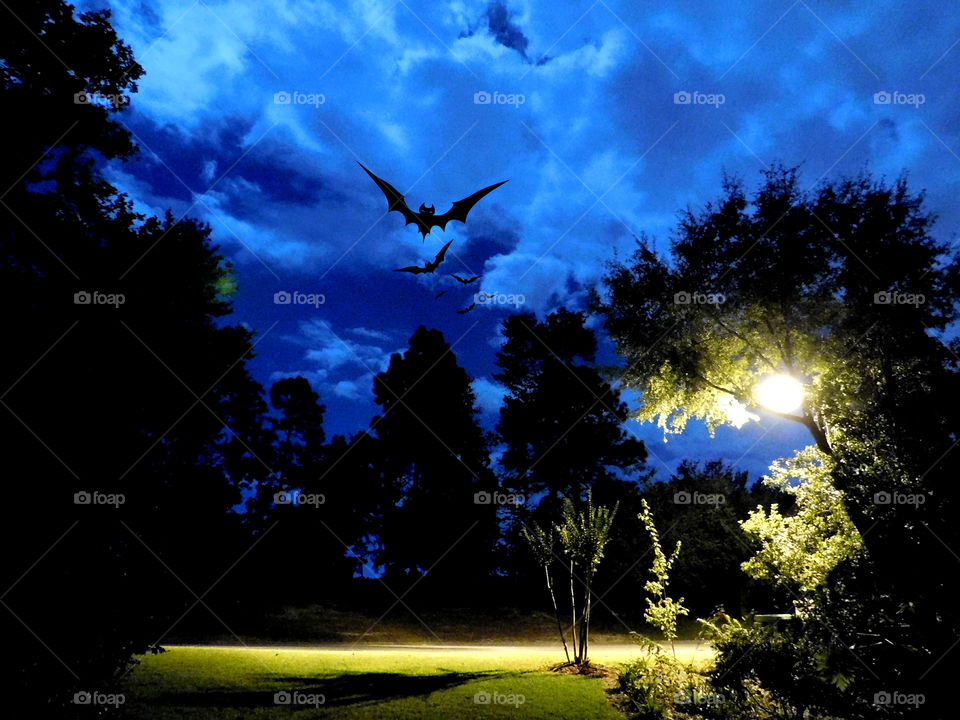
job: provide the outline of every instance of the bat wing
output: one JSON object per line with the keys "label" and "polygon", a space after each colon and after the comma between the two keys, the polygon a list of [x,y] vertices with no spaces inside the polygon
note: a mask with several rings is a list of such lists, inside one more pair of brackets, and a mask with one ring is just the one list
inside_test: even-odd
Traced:
{"label": "bat wing", "polygon": [[395,188],[387,182],[375,175],[358,161],[358,163],[378,186],[387,198],[388,204],[388,212],[395,211],[400,212],[405,221],[405,226],[412,223],[416,224],[424,237],[431,230],[430,225],[425,223],[418,214],[414,212],[408,207],[402,194]]}
{"label": "bat wing", "polygon": [[413,274],[422,274],[428,272],[425,268],[417,266],[408,266],[400,269],[396,269],[393,271],[402,272],[409,272]]}
{"label": "bat wing", "polygon": [[434,217],[427,220],[430,225],[436,225],[445,230],[445,224],[451,220],[457,220],[463,223],[466,222],[467,214],[478,201],[491,192],[508,181],[502,181],[482,189],[464,199],[454,202],[450,210],[443,214]]}
{"label": "bat wing", "polygon": [[447,290],[443,290],[435,296],[435,300],[440,298],[442,295],[446,294]]}
{"label": "bat wing", "polygon": [[475,302],[462,310],[456,311],[457,314],[464,314],[470,311],[474,308],[476,303]]}
{"label": "bat wing", "polygon": [[434,268],[438,267],[440,263],[442,263],[445,257],[446,252],[453,240],[451,240],[443,246],[437,254],[433,262],[433,266]]}

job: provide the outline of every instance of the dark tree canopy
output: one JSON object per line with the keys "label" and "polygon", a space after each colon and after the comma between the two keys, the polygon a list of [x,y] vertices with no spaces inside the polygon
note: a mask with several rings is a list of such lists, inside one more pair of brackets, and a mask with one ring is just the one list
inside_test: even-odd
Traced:
{"label": "dark tree canopy", "polygon": [[386,567],[388,575],[417,579],[428,571],[436,578],[480,580],[494,568],[492,551],[497,536],[496,505],[474,503],[475,493],[494,489],[495,483],[489,465],[487,440],[477,422],[475,399],[468,374],[461,368],[441,332],[420,327],[410,339],[408,351],[392,356],[388,369],[375,377],[374,395],[383,412],[372,422],[380,443],[382,479],[394,503],[384,509],[380,539],[383,549],[378,559]]}
{"label": "dark tree canopy", "polygon": [[594,365],[597,343],[593,331],[585,327],[585,315],[561,309],[539,322],[533,314],[515,314],[504,320],[503,328],[504,342],[497,356],[498,373],[493,376],[507,388],[507,396],[501,410],[497,431],[505,447],[501,462],[507,474],[505,483],[523,493],[530,494],[545,490],[555,496],[579,497],[592,485],[637,472],[646,460],[646,451],[641,441],[630,436],[622,425],[629,415],[619,391],[604,378]]}

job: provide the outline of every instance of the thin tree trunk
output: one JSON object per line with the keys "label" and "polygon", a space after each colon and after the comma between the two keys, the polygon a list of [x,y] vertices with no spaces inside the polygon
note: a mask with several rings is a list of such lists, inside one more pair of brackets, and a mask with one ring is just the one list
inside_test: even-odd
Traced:
{"label": "thin tree trunk", "polygon": [[584,603],[584,613],[581,622],[580,647],[580,660],[582,664],[588,662],[588,639],[591,605],[591,592],[590,588],[591,582],[589,576],[586,581],[586,595]]}
{"label": "thin tree trunk", "polygon": [[564,650],[567,662],[570,663],[570,657],[565,639],[565,635],[563,631],[558,606],[556,601],[551,578],[549,571],[549,566],[545,565],[544,567],[547,585],[550,595],[561,640]]}
{"label": "thin tree trunk", "polygon": [[580,658],[578,653],[577,632],[578,625],[577,621],[574,585],[574,563],[571,558],[570,567],[570,590],[571,600],[572,622],[572,641],[574,656],[574,662],[579,663]]}

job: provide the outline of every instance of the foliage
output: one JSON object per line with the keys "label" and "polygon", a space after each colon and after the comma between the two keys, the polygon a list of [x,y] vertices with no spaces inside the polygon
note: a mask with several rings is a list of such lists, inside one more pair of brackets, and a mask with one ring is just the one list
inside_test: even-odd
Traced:
{"label": "foliage", "polygon": [[679,539],[669,557],[664,553],[660,542],[659,535],[647,502],[642,500],[643,510],[640,517],[651,539],[654,555],[651,570],[653,578],[647,581],[645,588],[649,595],[646,599],[648,607],[644,614],[646,620],[659,629],[672,646],[677,636],[677,618],[688,613],[683,604],[683,597],[676,600],[667,595],[667,587],[669,583],[669,573],[680,552],[682,544]]}
{"label": "foliage", "polygon": [[604,549],[610,537],[610,530],[617,511],[616,505],[611,509],[601,506],[593,507],[592,492],[588,490],[584,508],[578,511],[570,498],[564,498],[564,511],[561,521],[557,526],[557,531],[566,555],[570,558],[571,590],[571,606],[576,616],[576,606],[573,581],[578,568],[582,574],[583,594],[582,612],[575,627],[574,662],[584,663],[588,662],[589,644],[589,631],[592,601],[592,581],[604,554]]}
{"label": "foliage", "polygon": [[[534,314],[514,314],[505,319],[502,328],[504,341],[497,355],[498,373],[493,376],[506,387],[507,393],[496,430],[505,447],[501,462],[506,474],[505,484],[529,496],[546,489],[555,499],[561,496],[581,498],[586,489],[616,477],[613,469],[625,475],[640,470],[647,453],[642,442],[628,435],[622,425],[629,413],[618,392],[593,365],[597,342],[593,331],[586,327],[584,314],[560,309],[539,322]],[[560,508],[548,503],[545,512],[549,514]]]}
{"label": "foliage", "polygon": [[[740,181],[724,178],[722,197],[699,211],[684,211],[675,233],[670,261],[656,255],[643,240],[628,263],[614,262],[604,284],[608,295],[595,301],[626,365],[621,380],[643,396],[638,418],[656,421],[669,432],[680,431],[691,417],[711,426],[743,419],[743,411],[756,407],[755,388],[766,373],[786,373],[804,383],[804,398],[797,413],[768,412],[807,428],[820,453],[831,458],[830,485],[812,484],[806,503],[830,508],[838,496],[864,547],[857,564],[863,578],[847,587],[872,594],[840,600],[875,610],[890,622],[874,641],[880,645],[916,648],[937,658],[960,638],[959,576],[942,570],[956,562],[950,551],[959,544],[960,454],[951,451],[960,432],[960,362],[960,341],[946,339],[960,308],[960,255],[930,233],[935,218],[923,208],[924,194],[911,192],[904,177],[891,184],[865,175],[824,182],[812,190],[801,189],[798,170],[775,167],[766,172],[760,188],[749,198]],[[834,540],[805,538],[814,560],[798,564],[798,555],[784,569],[817,598],[801,603],[808,617],[814,617],[829,588],[831,575],[819,586],[829,565],[852,551],[849,528],[838,513],[824,518]],[[888,653],[872,671],[891,687],[908,683],[945,698],[952,676],[943,663],[921,667],[906,653]],[[796,678],[815,677],[828,645],[815,625],[806,622],[780,650],[797,665]],[[751,524],[760,532],[770,532],[768,550],[785,544],[773,541],[781,518]],[[790,523],[799,531],[811,525],[801,520]]]}
{"label": "foliage", "polygon": [[833,461],[814,446],[809,446],[788,459],[780,459],[770,467],[771,474],[764,479],[765,484],[792,495],[796,502],[796,513],[789,516],[782,515],[777,504],[771,506],[767,514],[759,507],[741,524],[748,537],[761,543],[760,551],[743,564],[743,569],[754,578],[767,580],[775,584],[786,584],[798,591],[808,593],[825,582],[830,571],[841,561],[852,557],[862,550],[863,545],[858,532],[847,515],[841,494],[833,487],[831,476]]}
{"label": "foliage", "polygon": [[623,666],[618,675],[617,689],[630,700],[629,709],[636,712],[636,717],[654,720],[678,718],[681,711],[688,711],[702,698],[712,696],[708,680],[704,675],[678,660],[673,654],[666,653],[658,643],[638,635],[634,637],[643,649],[643,655]]}
{"label": "foliage", "polygon": [[377,563],[384,565],[388,584],[393,577],[400,587],[428,575],[423,586],[443,584],[454,599],[469,593],[471,586],[482,582],[494,569],[495,557],[493,551],[499,533],[496,504],[477,502],[477,494],[496,490],[496,481],[489,465],[489,443],[478,423],[476,401],[468,373],[460,366],[441,332],[420,326],[410,338],[405,352],[392,355],[388,368],[374,377],[374,398],[382,413],[371,422],[378,441],[378,468],[382,476],[383,490],[378,493],[380,502]]}
{"label": "foliage", "polygon": [[571,662],[554,591],[550,567],[555,557],[554,547],[556,542],[554,526],[546,530],[535,524],[529,529],[523,526],[522,533],[537,562],[544,570],[546,582],[561,641],[567,662]]}

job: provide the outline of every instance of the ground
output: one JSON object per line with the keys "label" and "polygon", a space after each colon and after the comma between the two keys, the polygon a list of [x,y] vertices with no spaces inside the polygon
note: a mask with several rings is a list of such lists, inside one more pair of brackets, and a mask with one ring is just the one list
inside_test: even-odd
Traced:
{"label": "ground", "polygon": [[[371,719],[376,718],[484,718],[621,719],[609,691],[616,666],[639,654],[625,633],[600,633],[593,641],[591,659],[611,672],[585,676],[551,670],[565,658],[558,642],[543,634],[542,618],[517,620],[498,636],[488,633],[487,642],[454,643],[451,636],[457,631],[458,620],[435,621],[433,630],[444,642],[429,642],[411,626],[385,623],[357,643],[362,631],[352,641],[333,644],[268,644],[248,637],[232,644],[165,644],[166,653],[141,657],[141,663],[124,679],[125,710],[133,718],[280,718],[295,713],[298,719],[317,718]],[[694,641],[681,641],[676,651],[685,659],[707,661],[711,651]],[[460,627],[457,636],[476,639],[477,632]]]}

